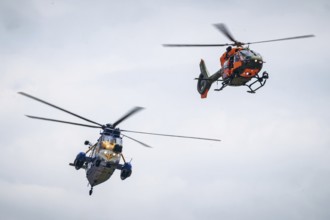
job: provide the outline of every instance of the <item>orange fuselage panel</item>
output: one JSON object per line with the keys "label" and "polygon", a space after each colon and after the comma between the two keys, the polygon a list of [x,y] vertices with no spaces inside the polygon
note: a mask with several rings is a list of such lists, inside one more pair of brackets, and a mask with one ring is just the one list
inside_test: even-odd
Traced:
{"label": "orange fuselage panel", "polygon": [[234,48],[229,51],[230,52],[225,52],[220,58],[221,68],[223,68],[223,76],[221,76],[225,79],[229,77],[236,71],[239,76],[247,78],[251,78],[258,74],[261,69],[259,68],[252,68],[244,67],[244,65],[243,61],[239,60],[234,60],[233,58],[235,54],[240,52],[239,51],[243,49],[241,48]]}

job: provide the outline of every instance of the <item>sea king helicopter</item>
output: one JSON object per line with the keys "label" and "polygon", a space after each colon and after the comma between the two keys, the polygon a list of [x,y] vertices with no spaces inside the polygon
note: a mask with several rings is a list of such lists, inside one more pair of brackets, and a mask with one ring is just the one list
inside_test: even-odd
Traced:
{"label": "sea king helicopter", "polygon": [[[162,44],[166,47],[218,47],[227,46],[226,51],[220,58],[221,68],[217,72],[212,75],[209,75],[203,58],[200,62],[200,73],[199,77],[194,79],[198,80],[197,85],[197,91],[201,94],[201,98],[206,98],[211,85],[215,82],[221,82],[221,87],[214,90],[216,91],[220,91],[228,86],[246,86],[250,89],[246,92],[254,93],[259,89],[264,86],[270,75],[265,71],[260,75],[259,74],[262,68],[264,62],[260,54],[250,49],[249,46],[251,44],[264,43],[268,42],[288,40],[305,38],[314,37],[314,35],[305,35],[285,38],[252,42],[244,43],[236,40],[223,23],[213,25],[229,39],[234,43],[216,44]],[[252,82],[249,82],[253,79],[256,79]],[[257,82],[257,86],[254,86]]]}
{"label": "sea king helicopter", "polygon": [[[136,131],[119,129],[117,126],[131,116],[143,109],[142,107],[134,107],[128,112],[112,124],[101,124],[81,116],[45,101],[23,92],[17,92],[20,94],[27,97],[52,107],[72,115],[92,124],[84,124],[48,118],[26,115],[28,118],[43,120],[93,128],[101,129],[100,136],[94,145],[90,141],[85,141],[84,145],[88,145],[88,149],[84,152],[80,152],[76,157],[73,163],[69,163],[70,166],[74,166],[76,170],[83,169],[86,171],[86,176],[88,180],[90,187],[89,195],[92,195],[93,191],[93,187],[106,181],[110,178],[116,169],[121,170],[120,177],[123,181],[124,180],[132,175],[132,164],[126,160],[122,153],[123,147],[123,137],[130,139],[146,147],[150,148],[152,147],[123,133],[127,132],[151,135],[165,136],[170,137],[195,139],[211,141],[221,141],[217,139],[197,137],[176,135],[155,133]],[[119,163],[122,158],[123,163]]]}

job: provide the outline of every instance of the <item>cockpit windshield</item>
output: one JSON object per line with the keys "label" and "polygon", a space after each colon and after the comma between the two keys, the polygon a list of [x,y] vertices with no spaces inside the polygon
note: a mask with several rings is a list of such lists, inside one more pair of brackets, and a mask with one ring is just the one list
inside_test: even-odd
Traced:
{"label": "cockpit windshield", "polygon": [[259,57],[261,58],[260,54],[257,53],[252,50],[244,49],[240,51],[240,55],[245,59],[251,59],[253,57]]}
{"label": "cockpit windshield", "polygon": [[104,135],[102,138],[102,141],[106,142],[110,142],[109,143],[114,145],[115,144],[122,145],[122,139],[118,137],[116,137]]}
{"label": "cockpit windshield", "polygon": [[113,136],[108,136],[104,135],[102,139],[102,141],[109,141],[110,143],[113,142],[114,144],[115,140]]}
{"label": "cockpit windshield", "polygon": [[254,54],[249,50],[241,50],[240,52],[243,57],[247,59],[250,59]]}

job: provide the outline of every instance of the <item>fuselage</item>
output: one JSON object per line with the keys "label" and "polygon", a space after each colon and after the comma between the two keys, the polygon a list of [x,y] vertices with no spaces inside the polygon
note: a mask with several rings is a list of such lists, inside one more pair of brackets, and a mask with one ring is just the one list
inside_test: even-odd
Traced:
{"label": "fuselage", "polygon": [[86,171],[86,176],[90,185],[93,186],[100,184],[106,181],[111,177],[115,170],[117,166],[117,164],[112,164],[114,165],[106,164],[103,160],[98,167],[95,163],[88,163]]}
{"label": "fuselage", "polygon": [[248,48],[237,47],[231,49],[226,52],[220,57],[220,61],[222,70],[222,77],[224,80],[231,77],[232,80],[230,85],[236,86],[243,85],[258,74],[262,68],[263,62],[261,55]]}
{"label": "fuselage", "polygon": [[91,186],[94,186],[104,182],[109,179],[117,168],[119,164],[121,158],[122,144],[122,137],[110,135],[104,132],[99,139],[97,145],[92,151],[90,156],[93,160],[87,163],[86,172],[86,176]]}

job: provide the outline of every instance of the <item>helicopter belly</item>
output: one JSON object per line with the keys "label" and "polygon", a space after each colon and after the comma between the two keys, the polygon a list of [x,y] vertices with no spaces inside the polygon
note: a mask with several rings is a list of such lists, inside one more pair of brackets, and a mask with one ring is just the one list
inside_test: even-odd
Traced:
{"label": "helicopter belly", "polygon": [[251,80],[251,78],[242,77],[240,76],[236,76],[238,77],[234,77],[230,83],[229,85],[232,86],[237,86],[246,85],[244,84]]}
{"label": "helicopter belly", "polygon": [[86,171],[86,175],[89,182],[91,186],[94,186],[104,182],[109,179],[115,170],[116,169],[115,166],[108,167],[102,166],[98,166],[98,167],[93,165]]}

